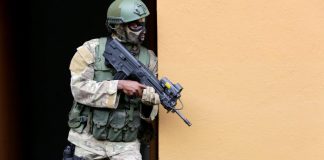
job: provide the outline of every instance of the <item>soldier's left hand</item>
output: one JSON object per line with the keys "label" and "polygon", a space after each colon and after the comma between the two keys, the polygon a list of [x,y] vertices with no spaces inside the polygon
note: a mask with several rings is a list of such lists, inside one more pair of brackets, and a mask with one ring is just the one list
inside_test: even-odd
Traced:
{"label": "soldier's left hand", "polygon": [[158,94],[156,92],[155,94],[155,89],[152,87],[147,86],[146,89],[143,90],[142,100],[141,98],[142,103],[146,104],[147,105],[156,105],[160,104],[160,99]]}

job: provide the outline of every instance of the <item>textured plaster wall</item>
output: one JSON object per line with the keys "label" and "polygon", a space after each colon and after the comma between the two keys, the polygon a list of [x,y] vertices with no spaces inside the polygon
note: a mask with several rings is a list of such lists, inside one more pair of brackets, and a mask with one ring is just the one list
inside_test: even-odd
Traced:
{"label": "textured plaster wall", "polygon": [[159,72],[160,77],[165,75],[175,82],[180,82],[184,87],[182,100],[185,106],[183,112],[193,123],[192,127],[188,127],[174,114],[166,114],[164,109],[160,107],[159,134],[159,160],[166,160],[270,160],[324,160],[324,0],[179,0],[175,1],[167,0],[157,0]]}

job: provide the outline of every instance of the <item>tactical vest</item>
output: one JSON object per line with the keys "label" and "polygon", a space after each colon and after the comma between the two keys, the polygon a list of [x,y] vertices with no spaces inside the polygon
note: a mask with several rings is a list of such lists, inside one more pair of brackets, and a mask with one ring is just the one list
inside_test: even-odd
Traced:
{"label": "tactical vest", "polygon": [[[128,142],[133,141],[137,138],[138,132],[141,122],[140,113],[139,109],[142,105],[140,99],[141,98],[131,98],[122,93],[117,92],[120,96],[119,103],[117,109],[101,108],[97,108],[88,106],[75,102],[74,102],[69,115],[69,119],[68,124],[71,129],[79,133],[82,133],[86,127],[89,133],[93,135],[95,139],[102,140],[108,140],[114,142]],[[96,55],[94,66],[95,73],[94,74],[94,81],[100,82],[106,80],[112,80],[116,72],[114,68],[105,65],[105,59],[103,55],[105,48],[107,38],[99,38],[99,46],[95,47]],[[147,49],[141,46],[139,55],[134,56],[141,62],[148,67],[150,60],[150,56]]]}

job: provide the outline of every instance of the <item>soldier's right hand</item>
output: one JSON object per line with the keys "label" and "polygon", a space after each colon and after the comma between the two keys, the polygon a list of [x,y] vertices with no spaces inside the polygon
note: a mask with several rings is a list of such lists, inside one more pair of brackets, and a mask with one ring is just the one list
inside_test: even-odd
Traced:
{"label": "soldier's right hand", "polygon": [[123,91],[126,95],[130,96],[134,96],[141,97],[143,92],[143,89],[147,88],[146,87],[145,85],[141,84],[136,81],[128,80],[119,80],[118,83],[117,87],[118,89]]}

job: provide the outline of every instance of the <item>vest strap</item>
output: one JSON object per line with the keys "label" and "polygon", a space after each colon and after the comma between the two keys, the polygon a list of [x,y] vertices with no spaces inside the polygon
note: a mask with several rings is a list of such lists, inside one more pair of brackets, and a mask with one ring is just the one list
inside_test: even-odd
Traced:
{"label": "vest strap", "polygon": [[105,37],[103,37],[99,39],[99,52],[96,52],[96,57],[100,57],[104,52],[105,51],[105,47],[107,40],[107,38]]}
{"label": "vest strap", "polygon": [[150,54],[148,53],[148,49],[144,47],[141,46],[140,49],[141,50],[139,54],[139,58],[138,56],[139,61],[140,61],[147,67],[149,66],[150,58]]}

